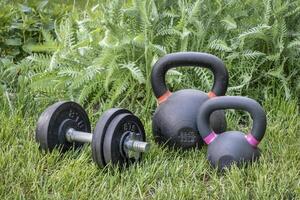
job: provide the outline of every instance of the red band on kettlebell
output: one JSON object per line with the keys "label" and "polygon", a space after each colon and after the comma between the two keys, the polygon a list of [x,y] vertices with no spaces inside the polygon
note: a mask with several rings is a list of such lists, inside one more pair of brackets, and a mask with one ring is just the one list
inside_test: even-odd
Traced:
{"label": "red band on kettlebell", "polygon": [[169,91],[166,92],[161,96],[158,98],[157,97],[158,103],[159,104],[160,104],[167,100],[170,95],[171,97],[172,93]]}
{"label": "red band on kettlebell", "polygon": [[210,144],[217,136],[215,132],[213,130],[210,134],[203,139],[206,144]]}
{"label": "red band on kettlebell", "polygon": [[259,142],[250,132],[249,134],[245,136],[246,139],[251,146],[256,147],[258,147],[256,146],[260,143]]}
{"label": "red band on kettlebell", "polygon": [[218,96],[213,92],[211,91],[207,93],[208,97],[211,98]]}

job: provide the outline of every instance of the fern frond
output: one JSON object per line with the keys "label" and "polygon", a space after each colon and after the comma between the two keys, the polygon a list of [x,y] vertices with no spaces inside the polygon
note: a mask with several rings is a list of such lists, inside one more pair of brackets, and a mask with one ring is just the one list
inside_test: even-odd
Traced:
{"label": "fern frond", "polygon": [[300,51],[300,39],[298,39],[291,41],[287,46],[287,48],[292,49],[299,49]]}
{"label": "fern frond", "polygon": [[164,46],[159,45],[155,44],[150,44],[149,46],[151,50],[155,51],[154,52],[160,56],[165,56],[163,55],[167,54],[167,52]]}
{"label": "fern frond", "polygon": [[190,13],[189,19],[188,21],[190,22],[192,18],[196,18],[200,16],[201,16],[201,6],[202,0],[197,0],[191,7],[192,9]]}
{"label": "fern frond", "polygon": [[179,15],[167,10],[168,11],[164,11],[161,15],[163,17],[174,18],[178,18],[181,16]]}
{"label": "fern frond", "polygon": [[170,69],[169,71],[168,69],[168,73],[167,71],[168,75],[173,76],[181,76],[182,74],[182,73],[175,69]]}
{"label": "fern frond", "polygon": [[272,61],[278,61],[280,58],[280,53],[275,53],[277,54],[274,54],[266,56],[267,60]]}
{"label": "fern frond", "polygon": [[271,0],[264,0],[263,2],[265,7],[264,18],[264,23],[267,24],[269,23],[269,20],[271,16],[271,10],[272,12],[271,5]]}
{"label": "fern frond", "polygon": [[59,67],[58,56],[59,56],[58,52],[59,53],[57,50],[56,53],[55,51],[51,57],[49,65],[49,71],[51,71],[58,67]]}
{"label": "fern frond", "polygon": [[283,21],[280,23],[280,34],[281,38],[286,38],[287,36],[288,30],[287,29],[285,20],[281,20]]}
{"label": "fern frond", "polygon": [[69,87],[76,89],[80,88],[81,89],[84,85],[88,84],[94,80],[99,74],[100,76],[100,72],[104,70],[104,68],[95,65],[89,66],[88,67],[83,69],[78,72],[74,71],[64,71],[66,75],[67,72],[70,75],[74,76],[74,78],[72,80],[71,86]]}
{"label": "fern frond", "polygon": [[232,50],[226,43],[225,41],[220,39],[216,39],[209,43],[208,47],[215,50],[226,52],[231,52]]}
{"label": "fern frond", "polygon": [[106,30],[105,32],[105,36],[99,43],[100,46],[103,47],[112,47],[112,46],[117,44],[118,40],[117,41],[116,37],[114,37],[110,30]]}
{"label": "fern frond", "polygon": [[197,67],[198,68],[194,68],[194,70],[199,78],[200,81],[201,79],[201,83],[204,90],[209,89],[207,88],[211,87],[211,83],[210,81],[212,80],[211,75],[208,71],[202,69]]}
{"label": "fern frond", "polygon": [[64,20],[58,25],[55,23],[55,28],[54,28],[56,35],[57,39],[65,48],[72,49],[75,44],[76,41],[75,36],[74,30],[72,26],[73,26],[72,20],[69,18],[68,18]]}
{"label": "fern frond", "polygon": [[136,63],[127,63],[125,64],[121,64],[121,68],[124,69],[128,69],[130,72],[131,76],[135,79],[141,84],[141,83],[145,83],[145,81],[146,81],[144,76],[142,72],[135,64]]}
{"label": "fern frond", "polygon": [[181,34],[180,32],[172,27],[165,27],[159,30],[158,31],[156,34],[156,36],[166,36],[166,35],[170,36],[174,35],[175,36],[180,36]]}
{"label": "fern frond", "polygon": [[296,16],[300,14],[300,6],[299,6],[294,9],[295,10],[290,11],[283,16],[285,17],[289,17],[293,15]]}
{"label": "fern frond", "polygon": [[150,25],[151,24],[148,17],[146,7],[146,1],[134,0],[134,3],[135,7],[139,14],[141,21],[140,21],[141,23],[141,27],[142,25],[143,29],[147,29]]}
{"label": "fern frond", "polygon": [[119,96],[127,90],[129,86],[129,82],[128,78],[126,78],[123,80],[120,79],[114,82],[113,87],[109,92],[111,94],[109,99],[108,97],[107,101],[109,102],[109,106],[111,107],[119,97]]}
{"label": "fern frond", "polygon": [[230,53],[227,57],[226,55],[226,59],[231,60],[237,59],[240,58],[240,53],[238,52],[232,52],[234,53]]}
{"label": "fern frond", "polygon": [[69,77],[73,79],[79,76],[81,75],[79,74],[81,74],[79,69],[74,68],[70,67],[65,67],[65,68],[60,70],[58,73],[59,76],[64,76]]}
{"label": "fern frond", "polygon": [[262,32],[271,28],[272,27],[264,24],[261,24],[259,25],[255,27],[251,28],[248,30],[242,33],[237,37],[240,38],[244,38],[255,35],[260,34],[264,33]]}
{"label": "fern frond", "polygon": [[107,66],[104,77],[105,77],[104,82],[104,88],[106,92],[108,92],[111,84],[114,80],[114,74],[118,72],[119,70],[118,65],[115,60],[111,63],[111,64]]}
{"label": "fern frond", "polygon": [[43,30],[42,29],[42,33],[43,39],[46,41],[44,42],[48,44],[51,43],[56,43],[56,41],[49,31]]}
{"label": "fern frond", "polygon": [[225,28],[228,30],[236,29],[237,27],[237,25],[234,19],[235,18],[233,18],[229,15],[222,20],[221,21]]}
{"label": "fern frond", "polygon": [[83,70],[84,77],[85,75],[87,79],[87,80],[91,81],[93,79],[100,73],[105,70],[105,68],[93,65],[91,66],[89,66]]}
{"label": "fern frond", "polygon": [[[102,90],[96,90],[101,87],[101,82],[97,81],[92,81],[88,84],[84,85],[80,92],[78,97],[78,101],[81,103],[83,103],[89,99],[91,97],[89,96],[94,96],[94,94],[98,94],[98,93],[102,94],[102,92],[98,92]],[[102,91],[104,91],[103,89]]]}
{"label": "fern frond", "polygon": [[49,94],[53,94],[57,93],[57,85],[61,83],[58,81],[55,73],[42,73],[35,75],[32,79],[32,83],[28,86],[34,91],[44,92]]}
{"label": "fern frond", "polygon": [[244,51],[243,51],[241,55],[243,56],[243,58],[251,60],[253,60],[265,55],[265,54],[259,51],[251,50],[246,50]]}
{"label": "fern frond", "polygon": [[42,72],[47,69],[50,63],[51,57],[53,56],[46,54],[31,54],[30,56],[26,57],[26,61],[27,59],[31,64],[31,66],[32,70],[36,70],[38,72]]}

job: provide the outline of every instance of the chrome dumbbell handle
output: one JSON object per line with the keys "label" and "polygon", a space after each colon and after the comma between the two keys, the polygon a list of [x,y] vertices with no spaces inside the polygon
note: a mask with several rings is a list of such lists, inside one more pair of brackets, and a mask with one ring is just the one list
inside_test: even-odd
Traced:
{"label": "chrome dumbbell handle", "polygon": [[91,143],[92,141],[93,136],[92,134],[87,132],[77,131],[75,129],[71,128],[69,129],[68,130],[66,134],[66,138],[68,142],[72,142],[77,141],[75,142]]}
{"label": "chrome dumbbell handle", "polygon": [[[86,132],[78,131],[72,128],[69,128],[66,134],[66,138],[68,142],[72,142],[77,141],[75,142],[91,143],[93,138],[93,134],[91,133]],[[123,145],[129,150],[131,150],[137,152],[145,152],[149,151],[150,147],[150,145],[149,143],[137,140],[134,140],[130,138],[131,139],[125,140],[125,141]]]}

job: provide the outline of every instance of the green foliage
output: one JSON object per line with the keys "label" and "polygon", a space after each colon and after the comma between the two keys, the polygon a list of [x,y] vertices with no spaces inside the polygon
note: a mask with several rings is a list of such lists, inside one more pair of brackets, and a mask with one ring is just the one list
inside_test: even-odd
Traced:
{"label": "green foliage", "polygon": [[[4,198],[37,199],[49,198],[60,199],[109,199],[151,199],[217,199],[221,197],[225,199],[296,199],[300,196],[299,183],[299,125],[300,61],[300,2],[296,0],[162,0],[158,1],[152,0],[90,0],[86,1],[66,0],[42,0],[1,0],[0,6],[0,196]],[[155,102],[150,83],[150,75],[153,64],[165,54],[179,51],[192,51],[212,53],[220,57],[225,63],[230,73],[230,86],[228,94],[249,96],[258,100],[263,104],[268,114],[268,131],[262,143],[263,157],[259,163],[244,169],[236,169],[221,175],[210,169],[205,159],[205,149],[185,153],[163,150],[155,145],[141,164],[124,171],[107,169],[101,170],[91,164],[90,151],[87,147],[79,154],[71,152],[62,156],[58,151],[45,155],[38,151],[33,134],[37,117],[48,105],[59,100],[72,100],[82,103],[94,122],[103,110],[113,107],[125,107],[142,117],[151,143],[151,115],[155,107]],[[169,87],[173,90],[184,88],[196,88],[206,91],[210,90],[212,83],[212,72],[198,68],[170,70],[167,78]],[[245,116],[228,111],[228,119],[230,127],[236,126],[236,121],[243,122]],[[238,123],[239,129],[245,129],[244,123]]]}
{"label": "green foliage", "polygon": [[[263,100],[266,91],[281,88],[287,99],[299,93],[299,72],[300,65],[299,26],[297,22],[300,6],[298,1],[246,1],[234,0],[226,2],[210,1],[157,1],[150,0],[126,2],[116,0],[84,7],[82,11],[73,5],[72,12],[62,17],[55,12],[55,6],[46,2],[30,7],[19,4],[22,9],[17,13],[20,18],[30,16],[36,20],[31,20],[33,25],[40,24],[33,34],[25,28],[20,31],[26,33],[26,40],[21,37],[6,42],[22,47],[23,55],[30,54],[23,59],[18,54],[19,61],[15,62],[7,69],[16,80],[10,85],[16,93],[18,87],[25,87],[36,99],[73,99],[91,106],[98,105],[105,107],[122,104],[139,109],[135,99],[142,101],[146,111],[153,107],[155,103],[151,96],[150,78],[151,68],[157,59],[169,52],[186,51],[198,51],[216,54],[224,60],[230,72],[230,94],[247,94]],[[197,87],[207,91],[211,86],[211,73],[198,69],[192,70],[179,70],[184,74],[190,74],[190,77],[174,73],[167,79],[173,89],[185,87]],[[50,25],[45,28],[45,22],[39,20],[47,18]],[[26,80],[26,86],[20,84],[19,80]],[[26,21],[22,21],[20,26],[27,27]],[[7,12],[4,16],[11,16]]]}
{"label": "green foliage", "polygon": [[65,4],[55,4],[53,1],[51,5],[48,0],[38,1],[30,1],[30,3],[22,2],[13,2],[6,0],[0,1],[0,57],[4,56],[9,58],[15,61],[15,62],[19,61],[28,55],[28,53],[24,47],[33,43],[37,43],[42,41],[42,31],[45,30],[49,32],[53,32],[55,22],[60,22],[60,20],[65,14],[71,10],[69,6]]}

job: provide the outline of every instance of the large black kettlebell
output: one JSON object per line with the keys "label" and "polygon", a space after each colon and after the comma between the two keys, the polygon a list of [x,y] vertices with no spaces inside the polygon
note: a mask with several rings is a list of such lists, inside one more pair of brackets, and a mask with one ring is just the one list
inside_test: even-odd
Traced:
{"label": "large black kettlebell", "polygon": [[[211,54],[194,52],[180,52],[166,55],[157,61],[152,70],[151,77],[151,84],[159,105],[154,113],[152,126],[155,140],[160,144],[167,144],[168,146],[186,149],[199,146],[203,143],[197,129],[196,121],[197,111],[200,105],[207,100],[212,97],[225,95],[228,84],[228,73],[226,68],[222,61],[217,57]],[[191,89],[186,89],[171,93],[166,86],[165,77],[168,70],[175,67],[181,67],[184,66],[192,66],[208,68],[214,73],[214,81],[212,89],[208,94],[199,90]],[[223,132],[226,128],[226,124],[224,111],[218,111],[212,114],[210,124],[215,132]]]}
{"label": "large black kettlebell", "polygon": [[[203,139],[208,146],[208,159],[211,165],[221,170],[235,163],[239,166],[248,162],[254,161],[258,159],[260,155],[260,151],[257,146],[264,136],[266,128],[266,115],[262,107],[254,100],[246,97],[228,96],[218,97],[207,101],[202,104],[198,111],[197,124],[200,134]],[[221,109],[238,109],[245,110],[249,112],[253,121],[253,126],[251,132],[246,135],[239,131],[229,131],[216,135],[209,125],[209,118],[212,112]]]}

